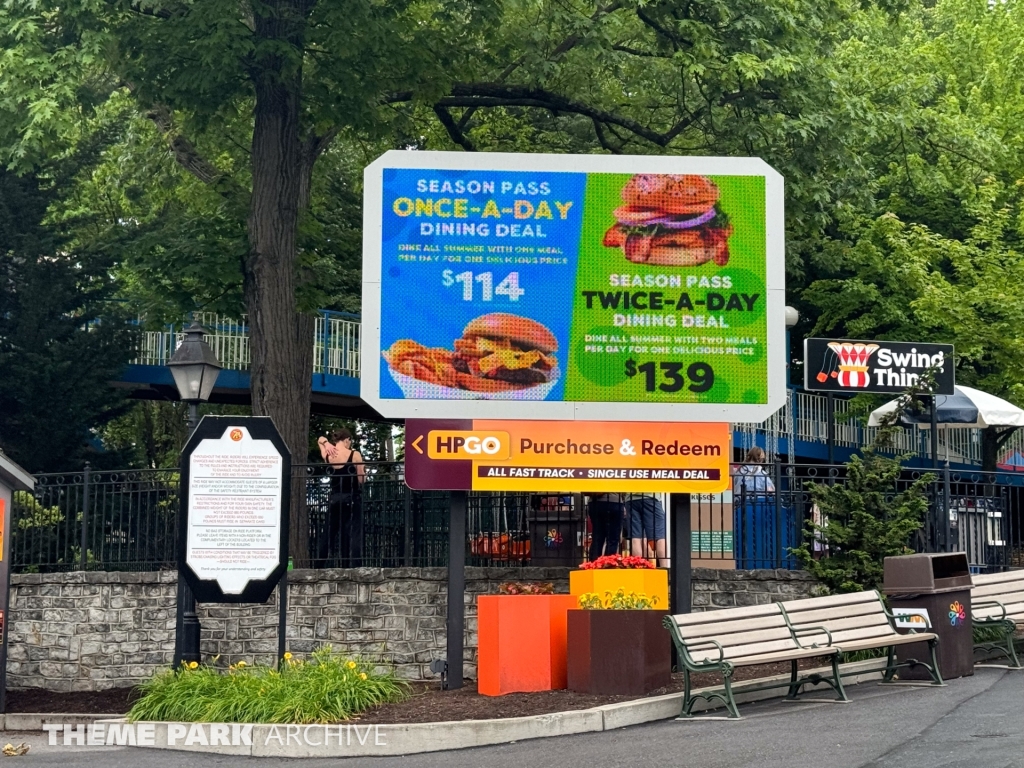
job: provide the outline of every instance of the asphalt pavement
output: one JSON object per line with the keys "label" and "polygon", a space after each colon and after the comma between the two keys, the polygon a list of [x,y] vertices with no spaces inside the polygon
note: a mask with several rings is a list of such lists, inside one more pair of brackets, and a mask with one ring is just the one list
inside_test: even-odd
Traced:
{"label": "asphalt pavement", "polygon": [[3,743],[26,741],[33,747],[27,756],[5,759],[8,765],[34,768],[232,768],[284,762],[316,768],[348,763],[368,768],[521,768],[525,767],[586,768],[690,766],[708,768],[1024,768],[1024,672],[979,668],[974,676],[952,681],[944,688],[862,685],[849,687],[852,704],[810,699],[795,703],[776,700],[741,707],[742,720],[666,721],[613,731],[535,740],[492,747],[400,757],[286,761],[194,754],[152,749],[48,746],[43,733],[3,733]]}

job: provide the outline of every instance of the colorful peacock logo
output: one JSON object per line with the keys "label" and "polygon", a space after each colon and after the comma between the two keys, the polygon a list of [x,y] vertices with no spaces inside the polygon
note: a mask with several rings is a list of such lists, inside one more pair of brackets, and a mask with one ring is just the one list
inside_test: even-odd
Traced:
{"label": "colorful peacock logo", "polygon": [[955,627],[963,625],[966,615],[964,607],[958,600],[950,604],[949,616],[951,625]]}
{"label": "colorful peacock logo", "polygon": [[563,537],[557,529],[552,528],[547,531],[544,539],[546,547],[552,549],[559,548],[563,542]]}

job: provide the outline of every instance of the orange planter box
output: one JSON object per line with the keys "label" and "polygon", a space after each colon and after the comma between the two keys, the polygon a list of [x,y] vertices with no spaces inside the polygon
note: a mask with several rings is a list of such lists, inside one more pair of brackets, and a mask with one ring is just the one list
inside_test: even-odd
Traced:
{"label": "orange planter box", "polygon": [[575,570],[570,572],[570,594],[581,595],[587,593],[596,593],[603,598],[605,592],[615,593],[621,587],[627,594],[633,592],[645,594],[650,597],[657,597],[657,602],[654,606],[655,610],[668,610],[668,569],[613,569]]}
{"label": "orange planter box", "polygon": [[495,696],[509,693],[564,689],[567,685],[566,641],[568,611],[577,607],[577,597],[572,595],[492,595],[478,597],[478,690],[480,694]]}

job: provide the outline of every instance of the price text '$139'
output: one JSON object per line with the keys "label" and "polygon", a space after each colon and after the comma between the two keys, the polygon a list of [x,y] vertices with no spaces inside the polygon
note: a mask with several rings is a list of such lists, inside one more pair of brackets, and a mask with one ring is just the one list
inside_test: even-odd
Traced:
{"label": "price text '$139'", "polygon": [[695,362],[686,367],[685,376],[683,370],[684,364],[675,362],[647,362],[638,365],[632,358],[625,362],[625,375],[631,379],[641,373],[644,377],[645,390],[652,393],[657,389],[663,392],[670,393],[681,392],[685,387],[690,391],[696,393],[708,392],[714,386],[714,371],[710,364],[703,362]]}

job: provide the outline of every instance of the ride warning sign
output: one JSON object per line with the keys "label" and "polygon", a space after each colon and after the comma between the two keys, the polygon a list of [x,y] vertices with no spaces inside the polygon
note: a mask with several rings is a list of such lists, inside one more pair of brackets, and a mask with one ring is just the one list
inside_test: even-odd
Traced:
{"label": "ride warning sign", "polygon": [[182,457],[183,510],[180,548],[185,567],[181,569],[200,602],[264,602],[284,572],[287,555],[287,513],[289,497],[290,455],[269,418],[205,417],[188,443]]}

